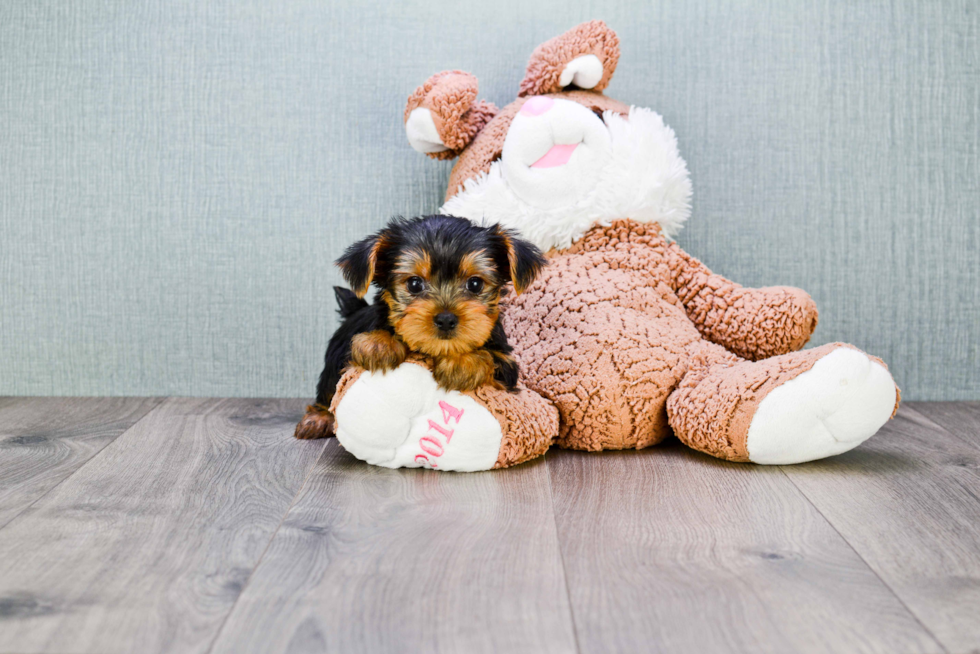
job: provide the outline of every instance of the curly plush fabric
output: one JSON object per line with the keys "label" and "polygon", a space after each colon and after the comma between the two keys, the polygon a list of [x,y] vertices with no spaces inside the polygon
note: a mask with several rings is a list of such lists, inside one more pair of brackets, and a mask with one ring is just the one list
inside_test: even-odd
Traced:
{"label": "curly plush fabric", "polygon": [[361,376],[366,370],[355,366],[351,366],[346,369],[337,385],[334,396],[329,407],[329,411],[335,415],[340,402],[349,389]]}
{"label": "curly plush fabric", "polygon": [[676,281],[678,297],[684,305],[690,318],[704,337],[716,343],[724,343],[727,349],[744,358],[758,360],[799,349],[804,346],[817,326],[818,316],[816,305],[807,293],[795,287],[745,288],[718,275],[713,274],[696,259],[684,252],[675,243],[670,246],[677,273]]}
{"label": "curly plush fabric", "polygon": [[464,393],[481,403],[496,419],[500,425],[502,433],[500,452],[494,468],[503,468],[519,464],[542,455],[551,447],[558,432],[558,411],[553,405],[536,394],[522,387],[515,393],[488,386],[484,386],[473,391]]}
{"label": "curly plush fabric", "polygon": [[[559,415],[558,446],[586,450],[644,448],[674,434],[693,448],[723,459],[771,464],[798,463],[843,453],[873,435],[897,406],[900,395],[883,362],[849,346],[834,344],[799,353],[817,326],[817,306],[804,291],[791,287],[745,288],[714,273],[663,236],[661,226],[673,234],[690,214],[690,181],[673,132],[654,111],[629,106],[601,95],[618,63],[619,41],[603,22],[591,20],[539,46],[532,55],[517,99],[491,118],[460,153],[450,176],[443,212],[507,225],[544,250],[551,248],[550,265],[522,296],[507,298],[503,320],[526,386],[554,403]],[[427,123],[405,127],[411,144],[429,153],[434,129]],[[566,158],[538,165],[560,145]],[[521,112],[526,100],[543,95],[529,111]]]}
{"label": "curly plush fabric", "polygon": [[[693,366],[732,365],[742,360],[731,351],[757,352],[749,346],[764,342],[773,355],[789,352],[805,344],[816,324],[816,308],[804,293],[778,289],[745,289],[716,275],[661,236],[659,225],[623,220],[595,227],[571,248],[552,253],[550,264],[530,290],[511,300],[503,318],[527,386],[555,403],[561,416],[558,446],[588,450],[643,448],[661,441],[671,433],[667,410],[668,396],[679,386]],[[787,294],[793,301],[765,304],[772,295]],[[755,338],[747,339],[744,332],[751,329]],[[722,322],[744,328],[722,328]],[[706,302],[716,309],[703,311]]]}
{"label": "curly plush fabric", "polygon": [[822,357],[838,347],[848,347],[839,342],[808,350],[776,356],[761,362],[740,361],[726,352],[719,352],[707,347],[693,350],[691,361],[691,368],[668,400],[667,409],[670,423],[676,435],[690,447],[723,459],[745,462],[749,461],[746,439],[751,421],[759,404],[773,389],[807,371]]}
{"label": "curly plush fabric", "polygon": [[573,59],[585,55],[595,55],[602,64],[603,73],[601,79],[592,89],[599,93],[607,87],[615,70],[620,55],[618,35],[602,21],[594,20],[579,25],[565,33],[538,46],[532,54],[524,78],[521,83],[519,93],[521,97],[561,92],[560,78],[564,69]]}
{"label": "curly plush fabric", "polygon": [[407,121],[412,111],[420,107],[429,109],[439,137],[448,150],[428,154],[433,158],[442,160],[455,158],[498,112],[496,106],[489,102],[476,100],[478,89],[478,83],[476,77],[466,72],[456,70],[442,72],[432,76],[408,98],[403,120]]}

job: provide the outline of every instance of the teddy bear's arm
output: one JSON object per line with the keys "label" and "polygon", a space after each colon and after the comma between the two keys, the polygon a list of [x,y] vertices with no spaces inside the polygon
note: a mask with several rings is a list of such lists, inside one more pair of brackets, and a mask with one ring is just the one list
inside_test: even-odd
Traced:
{"label": "teddy bear's arm", "polygon": [[746,359],[758,360],[798,350],[806,344],[817,325],[818,313],[812,298],[803,290],[791,287],[746,288],[710,271],[707,267],[673,243],[667,248],[675,291],[700,333],[707,339]]}
{"label": "teddy bear's arm", "polygon": [[619,56],[619,41],[617,35],[603,21],[593,20],[579,25],[561,35],[538,46],[532,54],[519,93],[520,97],[559,92],[565,87],[573,84],[579,87],[600,92],[607,87],[617,64]]}

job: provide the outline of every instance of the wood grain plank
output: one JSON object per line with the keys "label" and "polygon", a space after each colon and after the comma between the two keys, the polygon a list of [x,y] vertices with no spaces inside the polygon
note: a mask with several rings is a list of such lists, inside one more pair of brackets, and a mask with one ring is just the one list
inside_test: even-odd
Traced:
{"label": "wood grain plank", "polygon": [[980,402],[910,402],[903,405],[914,410],[945,429],[952,434],[968,444],[980,448]]}
{"label": "wood grain plank", "polygon": [[43,398],[0,398],[0,527],[4,526],[31,504],[71,474],[161,402],[162,398],[87,398],[47,397]]}
{"label": "wood grain plank", "polygon": [[939,645],[778,469],[723,462],[692,451],[675,442],[644,451],[600,453],[560,452],[548,454],[558,527],[580,650],[584,652],[885,652],[889,654],[942,651]]}
{"label": "wood grain plank", "polygon": [[391,470],[368,466],[348,455],[332,440],[283,524],[216,643],[213,652],[469,652],[571,652],[576,649],[558,548],[546,467],[541,460],[505,471],[460,474],[415,470]]}
{"label": "wood grain plank", "polygon": [[291,438],[292,427],[304,409],[299,400],[179,400],[166,401],[48,494],[0,531],[0,652],[203,652],[209,646],[323,447],[322,442],[298,442]]}
{"label": "wood grain plank", "polygon": [[856,450],[834,458],[804,466],[786,466],[784,472],[944,646],[951,652],[980,651],[980,450],[960,440],[907,404],[878,434]]}

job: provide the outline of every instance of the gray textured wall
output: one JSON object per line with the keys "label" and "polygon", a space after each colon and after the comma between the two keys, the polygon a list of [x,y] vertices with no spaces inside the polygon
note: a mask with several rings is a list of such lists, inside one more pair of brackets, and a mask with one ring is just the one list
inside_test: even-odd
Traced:
{"label": "gray textured wall", "polygon": [[330,263],[347,243],[380,225],[392,213],[433,212],[439,205],[450,167],[414,154],[402,136],[402,105],[413,88],[439,69],[462,68],[480,77],[482,96],[503,105],[513,98],[532,47],[583,20],[601,17],[620,33],[624,51],[609,95],[660,111],[675,129],[695,182],[694,214],[679,242],[715,270],[747,285],[794,284],[810,290],[822,312],[815,343],[846,340],[887,359],[908,399],[980,398],[980,40],[977,2],[815,2],[694,0],[596,4],[580,0],[504,1],[465,8],[458,2],[360,6],[322,1],[8,0],[0,12],[0,394],[154,394],[310,396],[335,315],[329,288],[340,280]]}

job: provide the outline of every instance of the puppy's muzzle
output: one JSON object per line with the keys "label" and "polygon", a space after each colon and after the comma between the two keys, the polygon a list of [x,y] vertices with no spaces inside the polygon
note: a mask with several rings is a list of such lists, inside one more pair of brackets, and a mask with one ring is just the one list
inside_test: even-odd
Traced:
{"label": "puppy's muzzle", "polygon": [[459,320],[455,314],[449,311],[442,311],[433,318],[433,321],[439,330],[440,337],[446,337],[457,327]]}

